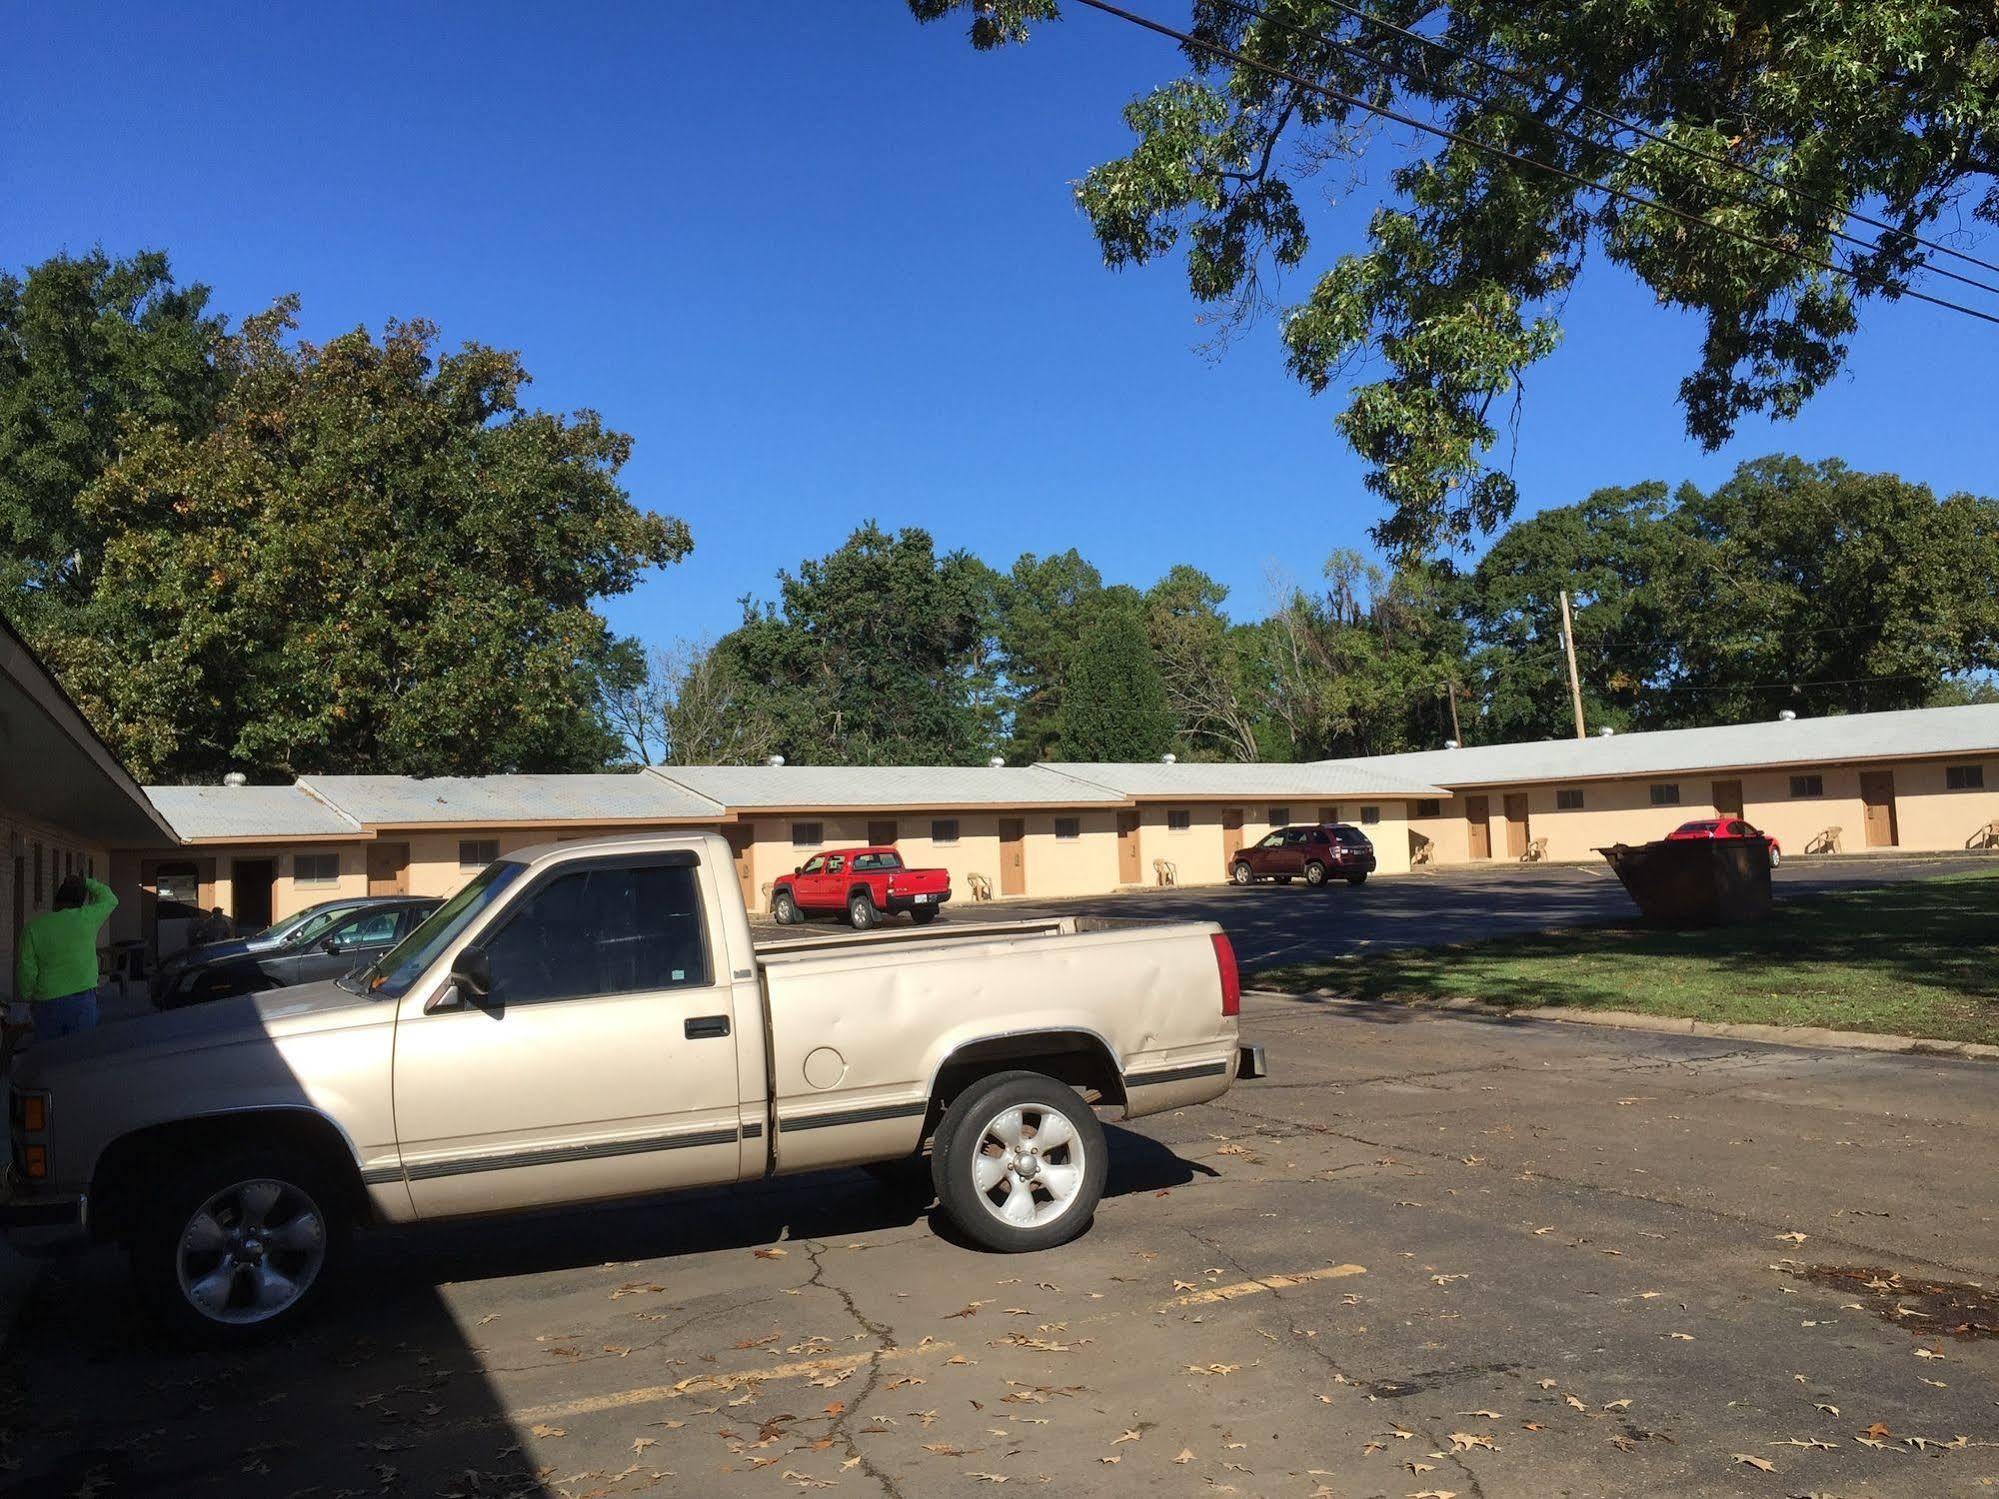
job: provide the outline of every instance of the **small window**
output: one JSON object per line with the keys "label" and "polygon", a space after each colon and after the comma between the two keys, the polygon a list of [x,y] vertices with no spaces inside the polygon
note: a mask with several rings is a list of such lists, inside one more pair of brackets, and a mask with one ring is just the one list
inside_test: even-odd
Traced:
{"label": "small window", "polygon": [[337,884],[339,879],[339,858],[337,853],[314,853],[310,854],[296,854],[293,858],[293,875],[295,884],[303,886],[324,886]]}
{"label": "small window", "polygon": [[1982,790],[1985,785],[1983,764],[1950,765],[1946,769],[1946,785],[1948,790]]}
{"label": "small window", "polygon": [[363,946],[386,945],[394,940],[398,919],[398,912],[392,908],[365,913],[335,928],[326,938],[326,943],[345,949]]}
{"label": "small window", "polygon": [[1191,824],[1191,816],[1190,811],[1183,809],[1170,809],[1167,814],[1167,827],[1169,831],[1180,832],[1189,831]]}
{"label": "small window", "polygon": [[1821,775],[1794,775],[1790,777],[1790,794],[1792,798],[1817,798],[1823,796],[1823,780]]}
{"label": "small window", "polygon": [[1416,803],[1415,816],[1423,818],[1435,818],[1441,815],[1441,801],[1437,799],[1421,799]]}
{"label": "small window", "polygon": [[499,855],[499,844],[497,839],[466,839],[459,842],[458,862],[461,870],[478,870],[495,861]]}
{"label": "small window", "polygon": [[1360,820],[1363,825],[1376,825],[1382,820],[1379,806],[1362,806]]}
{"label": "small window", "polygon": [[791,824],[791,843],[794,848],[805,847],[816,847],[824,842],[823,823],[816,822],[798,822]]}
{"label": "small window", "polygon": [[931,841],[936,844],[949,845],[958,843],[960,835],[960,824],[957,818],[933,820],[931,824]]}
{"label": "small window", "polygon": [[1291,822],[1290,808],[1286,806],[1273,806],[1268,809],[1267,817],[1268,825],[1274,828],[1282,828]]}
{"label": "small window", "polygon": [[825,859],[824,872],[830,875],[836,875],[842,873],[846,866],[844,856],[832,855]]}
{"label": "small window", "polygon": [[1057,817],[1054,821],[1055,838],[1059,841],[1074,841],[1080,839],[1080,819],[1076,817]]}
{"label": "small window", "polygon": [[815,875],[825,871],[826,859],[822,856],[815,856],[807,861],[799,868],[799,873],[806,875]]}
{"label": "small window", "polygon": [[684,864],[589,868],[557,876],[531,894],[497,934],[484,944],[493,974],[492,998],[502,1003],[525,1003],[704,986],[709,982],[705,938],[694,869]]}
{"label": "small window", "polygon": [[859,854],[854,857],[852,867],[856,872],[869,871],[897,871],[904,867],[898,855],[892,852],[882,851]]}
{"label": "small window", "polygon": [[1267,835],[1257,843],[1256,847],[1262,849],[1268,849],[1284,846],[1288,843],[1295,841],[1295,836],[1283,830],[1278,830]]}
{"label": "small window", "polygon": [[1679,805],[1681,800],[1679,784],[1675,783],[1655,783],[1650,786],[1650,801],[1653,806],[1670,806]]}
{"label": "small window", "polygon": [[1556,806],[1558,810],[1583,810],[1585,805],[1585,796],[1582,788],[1558,788],[1556,796]]}

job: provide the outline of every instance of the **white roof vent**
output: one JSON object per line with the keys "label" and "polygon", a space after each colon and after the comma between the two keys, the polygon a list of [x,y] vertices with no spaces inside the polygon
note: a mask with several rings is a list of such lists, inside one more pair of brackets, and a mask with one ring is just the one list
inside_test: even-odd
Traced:
{"label": "white roof vent", "polygon": [[1161,755],[1161,764],[1171,765],[1177,763],[1177,756],[1171,752]]}
{"label": "white roof vent", "polygon": [[1460,742],[1455,739],[1446,739],[1443,744],[1443,748],[1447,750],[1455,750],[1460,748]]}
{"label": "white roof vent", "polygon": [[1605,738],[1614,737],[1617,731],[1611,725],[1603,725],[1598,730],[1598,736]]}
{"label": "white roof vent", "polygon": [[785,763],[785,757],[781,754],[772,754],[767,759],[766,764],[771,767],[782,767]]}
{"label": "white roof vent", "polygon": [[1796,711],[1787,708],[1779,711],[1778,720],[1782,722],[1788,722],[1795,721],[1797,717]]}
{"label": "white roof vent", "polygon": [[996,769],[1005,767],[1006,762],[1003,756],[995,755],[989,758],[988,763],[988,767]]}
{"label": "white roof vent", "polygon": [[232,771],[224,775],[222,783],[225,787],[236,788],[248,785],[246,774],[238,771]]}

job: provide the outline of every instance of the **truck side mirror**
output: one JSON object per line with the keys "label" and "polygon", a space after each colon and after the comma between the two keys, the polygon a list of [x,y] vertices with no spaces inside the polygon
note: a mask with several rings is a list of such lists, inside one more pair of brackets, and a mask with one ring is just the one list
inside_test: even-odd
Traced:
{"label": "truck side mirror", "polygon": [[451,980],[461,991],[476,1000],[483,1000],[489,995],[492,985],[492,975],[489,957],[484,948],[474,945],[462,949],[453,960],[450,972]]}

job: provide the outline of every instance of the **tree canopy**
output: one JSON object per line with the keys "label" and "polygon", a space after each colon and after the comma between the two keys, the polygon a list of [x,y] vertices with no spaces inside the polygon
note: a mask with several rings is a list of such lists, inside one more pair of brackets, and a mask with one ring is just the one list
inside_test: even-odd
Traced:
{"label": "tree canopy", "polygon": [[[1467,543],[1511,516],[1516,486],[1492,459],[1527,369],[1558,346],[1563,301],[1593,252],[1635,276],[1665,305],[1698,319],[1705,336],[1679,391],[1689,434],[1713,449],[1748,415],[1791,416],[1841,369],[1865,303],[1923,289],[1951,291],[1925,264],[1966,271],[1917,237],[1962,215],[1999,224],[1999,10],[1938,0],[1874,0],[1867,4],[1605,1],[1584,7],[1523,6],[1482,1],[1192,0],[1185,74],[1126,106],[1132,151],[1087,173],[1075,190],[1109,266],[1136,265],[1182,250],[1192,296],[1236,321],[1277,303],[1277,279],[1314,259],[1304,183],[1327,167],[1368,157],[1382,108],[1451,133],[1396,165],[1362,242],[1343,248],[1284,312],[1281,336],[1290,370],[1315,393],[1364,371],[1336,422],[1388,507],[1376,539],[1404,560]],[[974,47],[1001,48],[1062,13],[1059,0],[908,0],[921,21],[968,14]]]}
{"label": "tree canopy", "polygon": [[617,646],[591,601],[628,590],[645,569],[677,561],[691,546],[684,524],[637,510],[617,480],[631,443],[589,411],[562,418],[521,404],[528,375],[517,356],[474,344],[440,355],[435,327],[417,320],[314,344],[297,339],[290,299],[228,333],[205,315],[206,290],[173,288],[163,257],[111,265],[97,259],[38,266],[10,303],[34,335],[7,338],[0,397],[15,443],[0,456],[8,515],[27,559],[8,579],[7,605],[106,738],[145,778],[212,779],[237,768],[262,779],[335,771],[435,773],[595,769],[618,749],[595,710],[597,681]]}

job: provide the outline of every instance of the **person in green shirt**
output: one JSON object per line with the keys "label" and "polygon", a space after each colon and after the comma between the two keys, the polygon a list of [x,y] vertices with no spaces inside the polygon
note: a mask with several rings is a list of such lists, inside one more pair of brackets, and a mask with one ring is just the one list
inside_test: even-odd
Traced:
{"label": "person in green shirt", "polygon": [[17,997],[29,1003],[37,1040],[49,1041],[94,1027],[97,1023],[98,933],[119,903],[112,889],[96,880],[70,875],[57,887],[51,911],[27,923],[22,930],[16,964]]}

